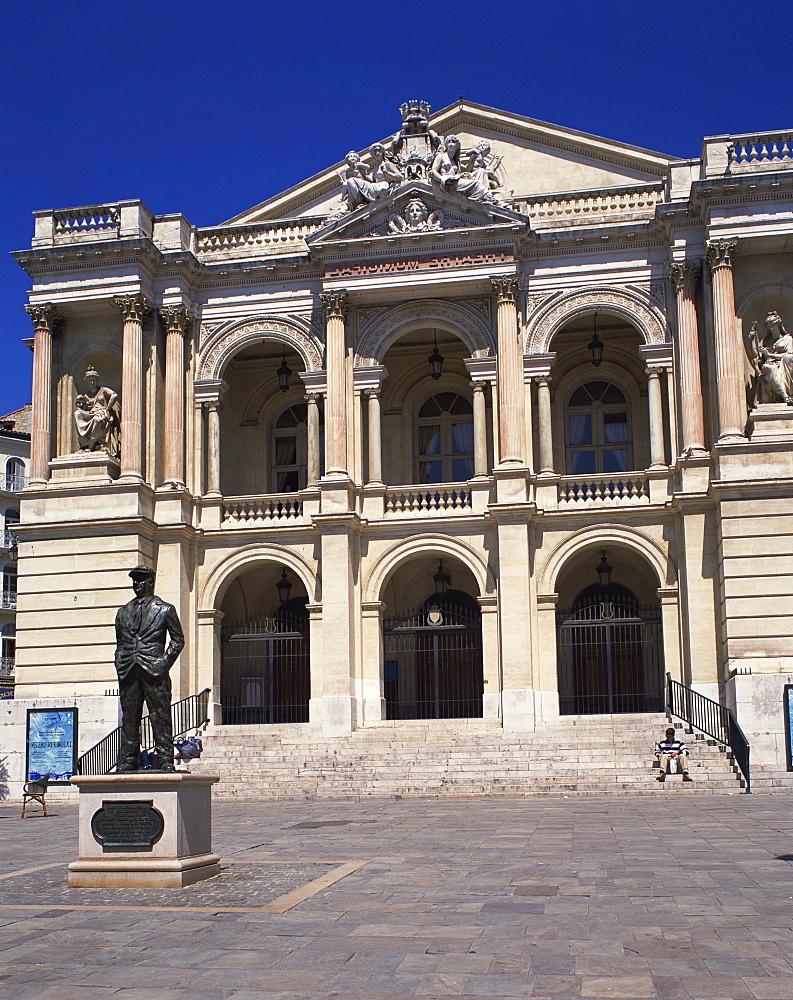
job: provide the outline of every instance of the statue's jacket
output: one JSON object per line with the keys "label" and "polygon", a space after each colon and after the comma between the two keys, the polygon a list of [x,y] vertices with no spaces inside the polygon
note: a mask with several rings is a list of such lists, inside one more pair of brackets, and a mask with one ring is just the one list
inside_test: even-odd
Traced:
{"label": "statue's jacket", "polygon": [[[175,608],[170,604],[153,595],[143,610],[140,624],[136,625],[137,598],[118,609],[115,622],[117,646],[115,656],[115,664],[119,679],[123,680],[136,664],[153,677],[159,677],[167,673],[184,646],[184,635]],[[165,646],[166,634],[170,636],[170,642],[166,651]]]}

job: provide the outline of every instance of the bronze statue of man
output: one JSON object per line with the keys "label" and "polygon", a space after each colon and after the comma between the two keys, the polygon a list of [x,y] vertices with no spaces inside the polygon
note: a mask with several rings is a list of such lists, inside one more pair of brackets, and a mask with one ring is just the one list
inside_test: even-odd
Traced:
{"label": "bronze statue of man", "polygon": [[[175,608],[154,594],[155,570],[145,565],[139,565],[129,572],[136,597],[118,610],[115,621],[117,645],[115,657],[122,717],[122,734],[116,771],[120,773],[137,771],[140,752],[140,726],[144,700],[148,709],[161,771],[171,772],[175,771],[171,711],[171,685],[169,671],[184,646],[184,636]],[[170,636],[169,646],[165,649],[166,635]]]}

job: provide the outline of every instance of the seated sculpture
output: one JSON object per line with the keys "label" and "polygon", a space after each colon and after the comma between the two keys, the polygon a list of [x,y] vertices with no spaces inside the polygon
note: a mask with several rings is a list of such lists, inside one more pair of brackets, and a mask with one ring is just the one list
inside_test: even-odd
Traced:
{"label": "seated sculpture", "polygon": [[85,381],[89,390],[76,396],[74,417],[77,431],[79,450],[84,451],[106,451],[111,457],[119,458],[120,405],[117,393],[106,387],[100,386],[100,376],[92,365],[86,372]]}
{"label": "seated sculpture", "polygon": [[435,156],[431,170],[431,178],[444,189],[458,193],[478,202],[493,202],[497,200],[495,192],[500,185],[496,175],[487,163],[491,148],[489,143],[484,139],[479,142],[474,150],[468,151],[465,169],[461,164],[461,142],[455,134],[445,137],[443,147]]}
{"label": "seated sculpture", "polygon": [[373,202],[387,195],[394,185],[403,180],[403,174],[395,163],[386,158],[384,145],[377,143],[369,147],[372,160],[371,165],[364,164],[355,151],[350,151],[345,158],[347,167],[342,176],[347,210],[351,212],[364,204]]}
{"label": "seated sculpture", "polygon": [[793,406],[793,337],[788,333],[778,312],[770,311],[765,318],[766,335],[760,343],[757,333],[757,323],[753,324],[751,333],[752,353],[752,363],[757,376],[757,402],[774,402],[778,400]]}

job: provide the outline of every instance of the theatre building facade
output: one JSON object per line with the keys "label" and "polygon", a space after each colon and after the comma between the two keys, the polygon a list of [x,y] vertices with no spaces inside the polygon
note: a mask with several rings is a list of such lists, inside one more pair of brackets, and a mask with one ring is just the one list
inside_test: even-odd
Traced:
{"label": "theatre building facade", "polygon": [[175,700],[209,688],[211,726],[289,726],[340,738],[362,727],[440,719],[448,729],[476,717],[513,731],[538,731],[565,716],[615,716],[662,711],[668,678],[732,710],[752,746],[753,761],[785,765],[783,690],[793,679],[793,338],[793,136],[788,132],[706,138],[698,158],[681,159],[462,101],[434,114],[425,102],[407,101],[387,138],[215,228],[196,228],[180,214],[154,216],[140,200],[36,213],[32,246],[14,255],[31,279],[34,368],[30,485],[23,491],[18,539],[15,711],[34,705],[79,705],[82,750],[117,724],[113,616],[131,596],[128,571],[139,562],[157,566],[156,592],[177,607],[187,643],[172,672]]}

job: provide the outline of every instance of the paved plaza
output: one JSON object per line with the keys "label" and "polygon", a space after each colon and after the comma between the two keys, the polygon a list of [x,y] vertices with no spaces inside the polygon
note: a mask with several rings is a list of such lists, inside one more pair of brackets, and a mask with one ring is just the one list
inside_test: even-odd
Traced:
{"label": "paved plaza", "polygon": [[434,998],[701,998],[705,1000],[793,1000],[793,795],[669,796],[662,794],[630,797],[559,797],[215,804],[213,845],[223,859],[223,874],[188,889],[170,891],[67,889],[66,864],[76,856],[76,806],[53,804],[51,816],[20,820],[17,803],[0,804],[0,947],[0,994],[4,1000],[286,1000]]}

